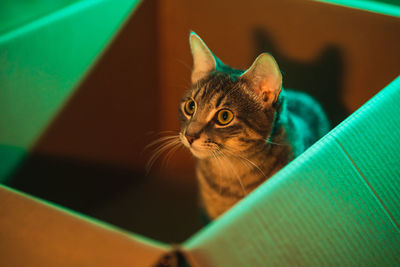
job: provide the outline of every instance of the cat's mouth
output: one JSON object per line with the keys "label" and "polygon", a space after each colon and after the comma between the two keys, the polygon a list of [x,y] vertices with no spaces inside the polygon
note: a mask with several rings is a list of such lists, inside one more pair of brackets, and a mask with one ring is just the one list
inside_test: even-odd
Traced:
{"label": "cat's mouth", "polygon": [[208,149],[199,149],[194,147],[190,147],[189,149],[193,155],[197,158],[202,159],[211,157],[212,155],[211,151]]}
{"label": "cat's mouth", "polygon": [[194,142],[190,143],[188,141],[184,136],[183,134],[180,134],[180,139],[183,145],[188,148],[193,155],[197,158],[202,159],[212,157],[218,149],[218,145],[208,142],[204,142],[201,140],[195,140]]}

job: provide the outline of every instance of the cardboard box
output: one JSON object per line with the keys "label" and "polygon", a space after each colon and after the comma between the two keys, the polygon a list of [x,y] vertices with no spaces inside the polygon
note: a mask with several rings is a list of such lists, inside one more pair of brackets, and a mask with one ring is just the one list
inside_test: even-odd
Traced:
{"label": "cardboard box", "polygon": [[[400,21],[396,16],[313,1],[250,1],[245,4],[234,1],[145,1],[139,5],[136,1],[90,1],[86,0],[50,10],[36,10],[42,17],[26,16],[9,23],[15,28],[1,33],[0,40],[0,179],[5,185],[0,185],[0,266],[124,266],[181,265],[187,262],[192,266],[295,266],[358,265],[397,266],[400,261],[400,121],[400,78],[396,78],[400,69]],[[196,202],[196,182],[193,175],[193,162],[185,151],[179,152],[165,168],[160,164],[146,178],[143,174],[146,158],[141,151],[155,136],[147,132],[178,129],[176,107],[189,78],[191,61],[187,40],[189,29],[195,30],[224,62],[239,68],[247,68],[257,54],[265,50],[274,54],[284,74],[284,86],[305,90],[321,102],[336,127],[308,150],[217,220],[202,229]]]}

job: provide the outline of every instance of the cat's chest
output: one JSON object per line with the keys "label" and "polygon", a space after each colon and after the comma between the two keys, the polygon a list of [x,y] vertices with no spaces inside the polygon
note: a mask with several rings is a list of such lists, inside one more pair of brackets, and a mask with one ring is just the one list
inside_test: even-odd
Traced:
{"label": "cat's chest", "polygon": [[204,174],[213,177],[215,179],[219,178],[220,179],[219,183],[223,184],[227,184],[231,185],[236,176],[244,178],[250,174],[252,168],[248,165],[251,164],[245,161],[246,160],[227,158],[216,158],[207,160],[199,161],[197,165],[197,170],[201,171]]}
{"label": "cat's chest", "polygon": [[211,160],[198,162],[196,169],[197,176],[200,182],[200,190],[208,190],[210,194],[216,194],[227,197],[237,198],[241,198],[244,196],[256,186],[266,179],[265,171],[263,171],[263,166],[256,162],[246,159],[238,158],[234,159],[230,158],[218,158]]}
{"label": "cat's chest", "polygon": [[236,203],[243,198],[265,180],[265,176],[260,173],[255,172],[250,163],[245,163],[240,161],[219,159],[218,161],[208,162],[200,162],[197,164],[196,171],[199,184],[201,200],[204,207],[209,215],[213,218],[218,216],[225,211],[230,208]]}

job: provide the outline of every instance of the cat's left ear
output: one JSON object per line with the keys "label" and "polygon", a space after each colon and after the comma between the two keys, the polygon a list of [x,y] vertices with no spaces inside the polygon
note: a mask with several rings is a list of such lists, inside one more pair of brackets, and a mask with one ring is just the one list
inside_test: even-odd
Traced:
{"label": "cat's left ear", "polygon": [[247,80],[251,83],[254,90],[262,99],[266,105],[271,105],[277,101],[282,87],[282,76],[277,63],[271,55],[267,53],[263,53],[258,56],[250,68],[243,73],[240,77]]}
{"label": "cat's left ear", "polygon": [[197,34],[191,31],[189,40],[190,44],[191,51],[193,58],[193,68],[191,78],[193,84],[199,80],[205,77],[210,73],[216,69],[217,65],[216,59],[214,57],[211,51]]}

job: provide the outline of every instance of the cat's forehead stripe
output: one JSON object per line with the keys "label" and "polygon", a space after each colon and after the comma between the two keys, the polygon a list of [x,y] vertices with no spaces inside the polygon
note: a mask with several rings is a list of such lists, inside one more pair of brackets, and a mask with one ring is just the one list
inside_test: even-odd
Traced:
{"label": "cat's forehead stripe", "polygon": [[221,93],[217,100],[215,104],[215,107],[218,108],[221,104],[222,101],[226,96],[228,94],[224,93],[226,94]]}
{"label": "cat's forehead stripe", "polygon": [[193,96],[193,99],[197,99],[197,95],[202,91],[203,91],[203,87],[196,87],[198,88],[195,92]]}

